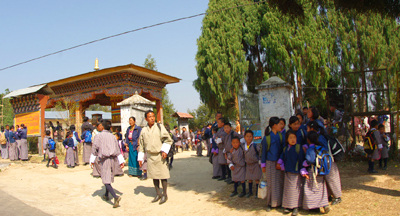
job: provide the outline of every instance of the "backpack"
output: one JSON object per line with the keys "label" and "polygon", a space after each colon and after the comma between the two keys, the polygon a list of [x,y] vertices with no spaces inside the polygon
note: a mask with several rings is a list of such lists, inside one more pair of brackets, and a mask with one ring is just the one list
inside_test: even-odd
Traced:
{"label": "backpack", "polygon": [[315,175],[327,175],[330,173],[332,162],[332,157],[329,153],[329,151],[322,146],[316,146],[314,147],[316,155],[315,161],[315,165],[312,165],[313,170]]}
{"label": "backpack", "polygon": [[[301,145],[300,144],[296,144],[295,147],[296,153],[299,155],[301,149]],[[296,173],[298,171],[298,167],[299,161],[297,160],[295,169]],[[283,154],[286,150],[287,146],[285,146],[283,150]]]}
{"label": "backpack", "polygon": [[84,141],[87,143],[91,143],[92,141],[92,132],[91,134],[90,130],[87,130],[85,133],[85,137]]}
{"label": "backpack", "polygon": [[364,151],[368,154],[372,154],[374,151],[376,147],[376,143],[374,133],[375,130],[370,129],[372,130],[368,131],[365,137],[364,142]]}
{"label": "backpack", "polygon": [[[266,153],[267,152],[270,150],[271,143],[271,139],[270,135],[263,137],[266,139],[267,147]],[[283,141],[283,137],[281,133],[279,131],[278,133],[280,140],[281,144]],[[259,154],[259,158],[263,157],[262,156],[263,148],[262,150],[262,145],[261,143],[261,148]]]}
{"label": "backpack", "polygon": [[339,142],[337,138],[328,135],[324,135],[325,139],[327,140],[329,149],[328,150],[331,155],[333,158],[335,162],[340,161],[344,158],[345,154],[345,150],[341,143]]}
{"label": "backpack", "polygon": [[7,143],[7,140],[5,136],[5,132],[1,132],[0,135],[1,133],[0,138],[0,144],[4,145],[5,144]]}
{"label": "backpack", "polygon": [[173,156],[175,153],[175,147],[176,147],[175,143],[177,142],[177,139],[170,131],[169,134],[173,140],[173,144],[171,146],[170,150],[168,154],[168,158],[174,157]]}
{"label": "backpack", "polygon": [[52,151],[56,149],[56,143],[53,139],[49,138],[48,141],[48,149]]}
{"label": "backpack", "polygon": [[76,133],[74,130],[72,138],[74,143],[74,147],[76,147],[79,143],[76,138],[75,133]]}

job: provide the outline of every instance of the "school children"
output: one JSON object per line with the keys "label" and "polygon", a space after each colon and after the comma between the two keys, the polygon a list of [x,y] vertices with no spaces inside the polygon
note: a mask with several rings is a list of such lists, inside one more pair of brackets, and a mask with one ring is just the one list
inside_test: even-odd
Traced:
{"label": "school children", "polygon": [[[223,151],[225,155],[225,158],[227,158],[227,155],[230,151],[232,147],[232,144],[231,144],[233,136],[234,137],[239,137],[240,141],[244,143],[243,135],[241,135],[234,131],[232,129],[231,123],[227,122],[226,121],[223,128],[226,135],[223,140],[224,147]],[[227,184],[232,184],[233,182],[231,178],[231,170],[228,166],[228,177],[226,180]]]}
{"label": "school children", "polygon": [[51,137],[51,131],[47,130],[46,132],[46,136],[43,139],[43,146],[45,151],[48,156],[48,162],[46,166],[49,167],[50,165],[49,166],[50,161],[53,161],[53,163],[52,167],[56,169],[58,168],[58,167],[55,160],[56,156],[55,149],[52,149],[51,145],[50,144],[51,140],[53,143],[54,141]]}
{"label": "school children", "polygon": [[106,190],[105,194],[102,198],[106,201],[110,200],[109,199],[109,192],[114,198],[114,203],[113,208],[119,207],[119,203],[122,197],[116,195],[111,185],[114,181],[114,176],[115,174],[113,170],[115,166],[114,163],[119,163],[120,169],[124,168],[124,159],[121,153],[119,148],[117,139],[110,133],[111,123],[109,120],[102,120],[100,124],[100,128],[103,129],[101,133],[97,135],[93,143],[92,154],[90,160],[92,168],[96,158],[99,158],[99,164],[101,168],[100,174],[102,182],[105,186]]}
{"label": "school children", "polygon": [[1,154],[1,158],[4,159],[8,159],[9,150],[8,149],[8,143],[6,135],[6,132],[4,126],[1,126],[0,138]]}
{"label": "school children", "polygon": [[84,165],[88,165],[90,161],[90,157],[92,146],[92,133],[91,128],[93,127],[89,124],[87,124],[83,126],[83,130],[84,130],[82,133],[81,138],[83,141],[83,149],[82,160],[84,164]]}
{"label": "school children", "polygon": [[266,173],[267,189],[267,212],[271,211],[271,207],[278,207],[282,205],[283,187],[283,172],[276,169],[276,165],[283,150],[284,142],[284,138],[280,132],[281,128],[278,117],[271,117],[269,121],[269,125],[265,130],[265,136],[262,141],[262,155],[261,162],[262,172]]}
{"label": "school children", "polygon": [[371,138],[372,139],[371,141],[373,145],[373,149],[371,149],[371,152],[367,152],[369,161],[369,167],[367,171],[371,173],[377,173],[377,172],[374,168],[374,161],[380,159],[380,152],[383,148],[383,146],[384,140],[383,142],[381,134],[378,130],[378,121],[374,119],[374,120],[371,121],[370,125],[371,129],[370,130],[367,134],[366,136]]}
{"label": "school children", "polygon": [[316,162],[319,161],[316,157],[316,148],[321,149],[319,150],[327,152],[327,150],[318,140],[320,135],[314,131],[310,131],[307,136],[308,140],[309,146],[305,155],[305,159],[303,163],[302,162],[303,167],[300,172],[303,177],[305,177],[303,201],[303,209],[308,210],[314,209],[323,208],[323,213],[328,213],[330,210],[328,200],[328,195],[326,183],[324,176],[318,173],[319,169],[315,169]]}
{"label": "school children", "polygon": [[260,145],[255,144],[253,141],[254,135],[253,131],[249,130],[246,130],[244,134],[245,143],[244,147],[245,151],[246,173],[246,180],[248,181],[249,189],[248,193],[246,194],[246,198],[252,197],[253,193],[253,182],[255,181],[256,185],[255,196],[255,198],[257,198],[258,188],[259,182],[262,176],[261,165],[260,167],[259,160],[259,153],[261,149]]}
{"label": "school children", "polygon": [[222,171],[221,166],[218,161],[218,153],[219,151],[218,146],[215,140],[216,140],[216,136],[218,129],[218,127],[214,127],[213,129],[212,127],[212,137],[210,142],[212,143],[212,147],[211,151],[212,155],[213,173],[213,175],[212,179],[219,179],[222,175]]}
{"label": "school children", "polygon": [[[101,128],[100,123],[102,119],[97,119],[97,120],[94,124],[95,128],[92,133],[92,144],[96,138],[98,134],[100,134],[102,129]],[[92,176],[96,178],[99,178],[100,176],[100,167],[98,163],[98,158],[96,158],[94,162]],[[92,146],[92,148],[91,153],[93,149],[93,144]]]}
{"label": "school children", "polygon": [[287,144],[284,148],[279,160],[278,161],[276,167],[277,169],[285,172],[284,186],[283,193],[282,207],[285,208],[284,212],[289,214],[292,209],[292,215],[294,216],[298,214],[298,210],[302,205],[302,194],[303,180],[300,174],[300,170],[302,169],[302,165],[304,158],[305,153],[302,149],[302,144],[297,142],[297,133],[293,130],[289,130],[286,134],[285,139]]}
{"label": "school children", "polygon": [[[381,135],[381,139],[383,143],[383,146],[381,152],[381,157],[379,160],[379,168],[381,168],[383,170],[387,170],[387,161],[389,156],[388,152],[389,150],[389,145],[390,137],[389,135],[385,133],[385,126],[382,124],[381,123],[378,127],[378,131],[379,131]],[[382,161],[384,162],[384,166],[382,168]]]}
{"label": "school children", "polygon": [[283,136],[284,138],[285,136],[286,130],[285,128],[286,124],[286,120],[284,118],[280,118],[279,120],[279,124],[281,129],[280,132]]}
{"label": "school children", "polygon": [[216,134],[216,138],[215,140],[218,146],[218,162],[221,166],[222,174],[218,181],[227,181],[227,180],[231,181],[231,173],[227,166],[227,161],[225,157],[225,147],[223,141],[224,140],[226,135],[227,135],[224,130],[225,121],[227,121],[223,118],[221,118],[217,120],[218,130]]}
{"label": "school children", "polygon": [[202,141],[203,141],[201,137],[201,131],[199,130],[198,129],[197,134],[195,137],[195,143],[197,150],[197,156],[203,156],[202,153]]}
{"label": "school children", "polygon": [[308,124],[304,123],[304,118],[303,114],[299,113],[297,113],[296,116],[296,118],[297,116],[300,122],[300,128],[304,130],[305,131],[307,131],[307,125]]}
{"label": "school children", "polygon": [[15,161],[18,160],[18,149],[16,141],[17,137],[17,136],[14,132],[14,126],[11,126],[7,136],[9,141],[9,158],[11,161]]}
{"label": "school children", "polygon": [[[316,121],[311,121],[307,123],[307,132],[308,134],[311,130],[312,131],[316,132],[321,135],[324,135],[323,130],[321,130],[321,128],[318,122]],[[318,140],[326,149],[328,149],[328,143],[324,136],[320,136],[319,135]]]}
{"label": "school children", "polygon": [[74,149],[75,159],[75,164],[78,165],[79,163],[79,159],[78,144],[83,142],[84,141],[80,139],[78,134],[75,130],[75,125],[71,125],[70,128],[70,130],[73,136],[72,137],[75,149],[74,147],[73,151]]}
{"label": "school children", "polygon": [[305,129],[301,127],[301,123],[300,119],[296,116],[291,116],[289,120],[289,128],[295,132],[296,133],[297,143],[303,146],[303,145],[307,144],[307,133],[306,129]]}
{"label": "school children", "polygon": [[232,170],[232,181],[234,181],[234,190],[230,196],[231,197],[238,195],[237,189],[240,181],[242,187],[242,191],[239,195],[238,197],[244,197],[246,194],[246,182],[245,184],[246,176],[246,172],[245,151],[243,146],[244,145],[240,143],[240,138],[236,136],[234,136],[231,140],[231,144],[232,146],[227,155],[227,161],[229,164],[229,169]]}
{"label": "school children", "polygon": [[20,150],[19,154],[19,158],[23,161],[27,161],[29,159],[28,154],[28,150],[27,133],[27,127],[23,124],[21,124],[20,131],[19,129],[18,136],[20,140],[20,146],[19,150]]}
{"label": "school children", "polygon": [[73,133],[70,131],[69,130],[66,134],[66,138],[63,142],[63,144],[66,149],[65,165],[66,163],[67,165],[67,167],[70,168],[74,168],[76,164],[75,163],[75,154],[74,149],[75,151],[74,141],[72,137],[73,137]]}

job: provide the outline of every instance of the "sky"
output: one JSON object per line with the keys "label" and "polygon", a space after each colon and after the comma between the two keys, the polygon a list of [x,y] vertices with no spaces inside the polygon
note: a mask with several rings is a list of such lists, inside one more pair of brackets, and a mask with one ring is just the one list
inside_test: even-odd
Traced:
{"label": "sky", "polygon": [[[206,12],[208,0],[192,0],[188,1],[178,0],[129,1],[77,0],[62,1],[42,0],[0,1],[0,69],[21,62],[57,51],[94,40],[157,23]],[[0,92],[4,92],[7,88],[11,91],[93,71],[96,57],[98,58],[100,69],[130,64],[142,66],[147,55],[151,54],[156,61],[158,71],[182,79],[180,83],[167,85],[169,96],[176,110],[180,112],[185,112],[189,109],[196,109],[200,103],[199,94],[194,88],[192,84],[197,77],[195,56],[197,51],[196,41],[201,33],[201,25],[204,15],[194,18],[139,31],[95,43],[21,65],[0,72]]]}

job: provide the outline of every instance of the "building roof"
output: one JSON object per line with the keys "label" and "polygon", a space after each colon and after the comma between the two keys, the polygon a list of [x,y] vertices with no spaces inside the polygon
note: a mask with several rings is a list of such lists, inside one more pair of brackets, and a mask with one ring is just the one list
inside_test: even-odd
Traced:
{"label": "building roof", "polygon": [[173,114],[172,113],[172,117],[176,117],[186,119],[191,119],[195,118],[191,115],[187,113],[177,112]]}
{"label": "building roof", "polygon": [[126,99],[116,105],[121,106],[133,104],[154,105],[153,106],[155,105],[155,102],[153,102],[139,95],[137,91],[136,91],[134,95]]}
{"label": "building roof", "polygon": [[276,76],[273,76],[269,78],[269,79],[257,86],[256,85],[256,89],[277,88],[275,87],[287,87],[292,88],[292,86],[291,85],[280,78]]}
{"label": "building roof", "polygon": [[15,97],[28,94],[35,93],[39,91],[46,86],[46,84],[42,84],[40,85],[32,86],[27,88],[16,90],[11,92],[2,98],[8,98]]}

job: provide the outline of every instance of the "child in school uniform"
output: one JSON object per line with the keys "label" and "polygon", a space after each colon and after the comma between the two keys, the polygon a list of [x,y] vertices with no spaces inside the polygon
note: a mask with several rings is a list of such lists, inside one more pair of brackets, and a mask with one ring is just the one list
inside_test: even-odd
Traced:
{"label": "child in school uniform", "polygon": [[242,191],[239,195],[238,197],[244,197],[246,194],[246,182],[245,184],[246,176],[246,169],[245,156],[245,152],[243,144],[240,143],[240,138],[235,136],[231,139],[231,143],[232,147],[230,150],[229,154],[227,154],[227,160],[229,165],[229,169],[232,170],[232,181],[234,181],[234,190],[230,196],[231,197],[238,195],[237,189],[240,181],[242,187]]}
{"label": "child in school uniform", "polygon": [[285,172],[282,207],[285,208],[284,213],[290,213],[290,210],[293,210],[292,215],[294,216],[298,214],[298,210],[302,205],[302,195],[303,179],[299,172],[302,168],[302,164],[304,160],[305,153],[302,149],[302,145],[297,142],[297,135],[294,130],[287,131],[285,139],[287,144],[284,148],[280,158],[277,163],[277,169]]}
{"label": "child in school uniform", "polygon": [[195,142],[197,153],[196,151],[197,156],[203,156],[202,153],[202,144],[201,131],[199,130],[198,129],[197,134],[195,137]]}
{"label": "child in school uniform", "polygon": [[[390,137],[389,135],[385,133],[385,126],[382,124],[381,123],[378,127],[378,131],[379,131],[381,135],[382,144],[382,149],[380,153],[381,153],[381,157],[379,160],[379,168],[381,168],[383,170],[387,170],[387,162],[389,155],[389,145]],[[384,162],[384,166],[382,168],[382,161]]]}
{"label": "child in school uniform", "polygon": [[217,144],[218,148],[218,163],[220,164],[222,172],[221,177],[217,180],[220,181],[225,181],[230,180],[231,176],[231,173],[229,169],[228,171],[227,161],[225,157],[225,152],[224,148],[225,148],[223,140],[224,140],[226,135],[227,135],[224,130],[225,121],[227,121],[223,118],[221,118],[217,120],[218,129],[215,140]]}
{"label": "child in school uniform", "polygon": [[216,134],[218,130],[218,127],[214,127],[213,129],[212,127],[212,138],[210,138],[210,142],[212,145],[211,154],[212,152],[212,159],[213,171],[213,175],[212,179],[219,179],[222,175],[222,171],[221,166],[218,161],[218,148],[217,144],[215,140],[216,138]]}
{"label": "child in school uniform", "polygon": [[291,116],[289,120],[289,128],[295,132],[297,139],[297,144],[300,144],[302,147],[307,144],[307,130],[301,127],[300,119],[296,116]]}
{"label": "child in school uniform", "polygon": [[253,142],[254,135],[253,131],[249,130],[245,130],[244,138],[246,143],[244,146],[245,150],[246,173],[246,179],[248,182],[249,187],[249,191],[246,195],[246,199],[253,195],[252,188],[254,180],[256,184],[256,189],[255,198],[257,198],[258,189],[258,185],[262,176],[261,165],[260,167],[259,160],[259,153],[261,149],[260,145],[257,145],[257,144]]}
{"label": "child in school uniform", "polygon": [[[239,141],[244,143],[243,135],[241,135],[234,131],[232,129],[231,123],[228,122],[224,124],[224,131],[226,134],[226,135],[223,141],[224,147],[223,151],[225,154],[225,158],[226,158],[228,153],[230,152],[232,148],[232,143],[231,145],[232,139],[233,137],[237,137],[241,140]],[[226,179],[227,184],[232,184],[233,182],[231,178],[231,170],[228,166],[228,173],[227,171],[228,176],[227,181]],[[228,164],[229,166],[229,163]]]}
{"label": "child in school uniform", "polygon": [[46,166],[49,167],[50,165],[49,166],[50,161],[53,161],[53,163],[52,167],[56,169],[58,168],[57,164],[56,163],[56,159],[55,161],[56,155],[55,150],[50,150],[49,145],[49,140],[52,139],[50,135],[51,133],[51,131],[46,131],[46,135],[43,139],[43,146],[45,151],[48,156],[48,162]]}
{"label": "child in school uniform", "polygon": [[281,129],[280,133],[285,137],[286,131],[285,127],[286,125],[286,120],[284,118],[280,118],[279,120],[279,124]]}
{"label": "child in school uniform", "polygon": [[276,169],[276,165],[283,150],[284,144],[284,138],[280,132],[282,129],[279,123],[280,121],[278,117],[271,117],[269,120],[269,124],[265,131],[265,136],[262,141],[262,153],[261,162],[262,172],[266,173],[267,189],[267,212],[271,211],[271,207],[278,207],[282,205],[283,188],[284,176],[282,171]]}
{"label": "child in school uniform", "polygon": [[328,194],[327,187],[325,179],[323,175],[316,175],[316,179],[314,175],[315,170],[314,170],[312,165],[315,165],[316,161],[315,146],[323,146],[318,140],[320,135],[314,131],[310,131],[307,136],[309,145],[305,156],[306,160],[302,163],[303,167],[299,173],[306,179],[304,184],[303,205],[303,210],[309,210],[314,209],[323,208],[324,212],[322,213],[327,213],[330,211],[328,199]]}
{"label": "child in school uniform", "polygon": [[74,143],[74,142],[72,138],[73,134],[71,131],[68,131],[66,134],[66,138],[63,142],[63,144],[66,149],[65,165],[66,163],[67,165],[67,167],[70,168],[74,168],[75,166],[75,155],[74,148],[75,150]]}

